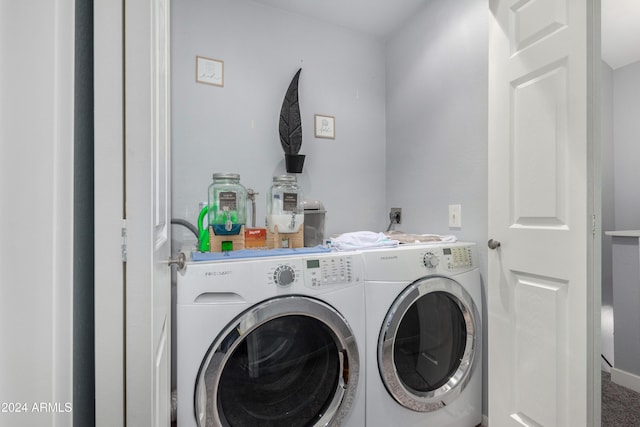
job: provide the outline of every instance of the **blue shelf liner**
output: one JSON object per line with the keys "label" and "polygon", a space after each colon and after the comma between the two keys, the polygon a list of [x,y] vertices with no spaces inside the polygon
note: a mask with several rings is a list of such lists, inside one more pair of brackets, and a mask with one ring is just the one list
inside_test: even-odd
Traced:
{"label": "blue shelf liner", "polygon": [[192,261],[201,261],[224,260],[278,256],[295,255],[301,255],[321,253],[327,253],[332,251],[333,249],[320,245],[314,247],[294,248],[264,249],[246,249],[234,251],[220,252],[199,252],[195,251],[191,253]]}

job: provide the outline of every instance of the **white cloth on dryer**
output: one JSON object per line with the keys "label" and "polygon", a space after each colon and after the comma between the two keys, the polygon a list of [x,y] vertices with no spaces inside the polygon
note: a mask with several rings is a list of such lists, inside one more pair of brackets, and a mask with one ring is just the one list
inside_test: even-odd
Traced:
{"label": "white cloth on dryer", "polygon": [[344,233],[337,237],[331,239],[332,246],[339,251],[346,251],[363,249],[376,248],[395,247],[399,244],[398,240],[391,239],[381,232],[363,231]]}
{"label": "white cloth on dryer", "polygon": [[399,231],[390,231],[385,233],[389,238],[393,239],[398,240],[400,244],[410,244],[453,243],[457,241],[457,237],[453,235],[422,234],[414,234],[406,233]]}

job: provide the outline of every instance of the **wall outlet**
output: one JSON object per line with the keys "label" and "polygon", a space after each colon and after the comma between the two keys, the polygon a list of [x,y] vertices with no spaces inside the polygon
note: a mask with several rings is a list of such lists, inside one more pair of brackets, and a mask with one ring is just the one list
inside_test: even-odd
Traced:
{"label": "wall outlet", "polygon": [[390,211],[389,217],[392,224],[401,224],[401,217],[402,219],[401,212],[402,208],[391,208]]}
{"label": "wall outlet", "polygon": [[451,228],[461,228],[462,224],[461,219],[461,206],[462,205],[459,204],[455,205],[449,205],[449,214],[448,216],[449,220],[448,220],[450,229]]}

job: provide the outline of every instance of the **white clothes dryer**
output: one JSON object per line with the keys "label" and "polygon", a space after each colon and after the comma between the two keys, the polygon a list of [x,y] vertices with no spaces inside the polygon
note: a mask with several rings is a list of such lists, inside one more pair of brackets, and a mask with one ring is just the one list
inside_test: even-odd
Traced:
{"label": "white clothes dryer", "polygon": [[365,425],[364,349],[365,331],[363,264],[359,254],[318,253],[312,254],[219,261],[188,262],[185,269],[178,273],[176,314],[177,318],[177,423],[179,427],[244,426],[332,426],[361,427]]}
{"label": "white clothes dryer", "polygon": [[395,248],[362,251],[365,264],[365,291],[367,334],[366,365],[366,423],[368,427],[404,426],[472,427],[482,423],[482,351],[481,284],[475,245],[471,243],[430,244],[428,245],[405,245]]}

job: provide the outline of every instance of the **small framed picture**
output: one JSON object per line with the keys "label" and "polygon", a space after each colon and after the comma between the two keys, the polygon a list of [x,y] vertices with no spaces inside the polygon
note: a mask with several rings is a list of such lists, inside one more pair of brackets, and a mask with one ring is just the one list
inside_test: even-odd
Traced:
{"label": "small framed picture", "polygon": [[318,138],[335,139],[335,117],[326,115],[315,114],[314,119],[314,123],[315,137]]}
{"label": "small framed picture", "polygon": [[196,82],[223,87],[224,85],[224,63],[222,60],[207,58],[199,56],[196,56]]}

